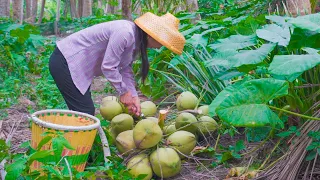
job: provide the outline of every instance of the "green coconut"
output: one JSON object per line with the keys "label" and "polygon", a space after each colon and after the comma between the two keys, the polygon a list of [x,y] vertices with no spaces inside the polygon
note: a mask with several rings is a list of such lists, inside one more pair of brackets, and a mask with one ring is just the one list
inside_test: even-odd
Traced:
{"label": "green coconut", "polygon": [[116,101],[105,101],[101,104],[100,108],[100,112],[103,118],[110,121],[117,115],[121,114],[123,111],[123,110],[120,104]]}
{"label": "green coconut", "polygon": [[158,118],[154,117],[146,117],[146,119],[149,119],[155,122],[156,123],[158,123],[159,119],[158,121]]}
{"label": "green coconut", "polygon": [[209,105],[205,105],[201,106],[197,109],[202,111],[201,114],[202,115],[208,115],[209,111]]}
{"label": "green coconut", "polygon": [[153,171],[156,175],[163,178],[167,178],[172,177],[176,175],[180,172],[181,168],[181,160],[177,152],[173,149],[168,147],[169,148],[160,148],[153,152],[152,153],[150,156],[150,160]]}
{"label": "green coconut", "polygon": [[[197,130],[197,126],[195,122],[197,122],[197,121],[196,117],[192,114],[190,113],[185,112],[181,113],[177,116],[175,124],[176,129],[178,129],[182,127],[183,127],[185,128],[179,129],[182,130],[187,131],[193,133],[195,133]],[[187,126],[185,127],[183,126]]]}
{"label": "green coconut", "polygon": [[119,102],[118,98],[115,96],[108,96],[106,97],[105,97],[102,99],[102,103],[108,101],[114,101]]}
{"label": "green coconut", "polygon": [[186,91],[182,93],[178,96],[176,103],[177,109],[180,111],[190,109],[195,109],[199,100],[198,99],[194,94],[188,91]]}
{"label": "green coconut", "polygon": [[111,122],[111,127],[114,131],[117,135],[118,134],[124,131],[128,130],[132,130],[133,128],[134,121],[132,117],[128,114],[126,114],[122,113],[114,117]]}
{"label": "green coconut", "polygon": [[218,127],[218,125],[216,121],[212,118],[208,116],[203,116],[198,119],[199,123],[197,123],[199,133],[202,134],[202,133],[206,135],[207,134],[210,132],[211,132],[215,131]]}
{"label": "green coconut", "polygon": [[144,101],[146,102],[142,102],[141,105],[141,111],[144,115],[144,116],[148,117],[146,116],[155,116],[157,111],[157,107],[156,106],[153,102],[149,101]]}
{"label": "green coconut", "polygon": [[116,133],[111,127],[109,130],[109,135],[111,136],[113,141],[115,141],[118,134],[116,134]]}
{"label": "green coconut", "polygon": [[196,139],[195,135],[187,131],[177,131],[170,135],[167,139],[167,145],[168,145],[174,149],[179,151],[180,153],[177,154],[182,158],[186,157],[180,154],[189,155],[191,151],[195,148],[196,144]]}
{"label": "green coconut", "polygon": [[176,132],[176,128],[174,123],[172,124],[171,124],[167,126],[166,125],[163,129],[165,135],[166,134],[167,136],[167,134],[171,134],[175,132]]}
{"label": "green coconut", "polygon": [[124,152],[125,154],[136,148],[133,138],[133,130],[126,130],[128,131],[121,132],[116,138],[116,146],[119,152],[123,154]]}
{"label": "green coconut", "polygon": [[136,125],[133,130],[133,138],[137,148],[142,149],[144,149],[152,147],[156,145],[161,139],[163,134],[161,129],[158,124],[153,121],[149,119],[146,119],[139,121]]}
{"label": "green coconut", "polygon": [[149,180],[151,179],[153,174],[152,169],[150,165],[150,160],[149,162],[148,155],[146,154],[140,154],[133,157],[129,160],[127,164],[127,168],[130,169],[129,172],[132,176],[136,178],[140,175],[148,175],[142,179],[145,180]]}

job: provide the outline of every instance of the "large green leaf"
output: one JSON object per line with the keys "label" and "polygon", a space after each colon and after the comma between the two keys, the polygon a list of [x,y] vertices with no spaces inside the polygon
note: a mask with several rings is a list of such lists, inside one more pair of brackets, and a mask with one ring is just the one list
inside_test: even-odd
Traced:
{"label": "large green leaf", "polygon": [[273,15],[269,16],[266,16],[265,18],[272,21],[272,22],[277,24],[283,27],[289,27],[290,25],[286,20],[290,19],[292,17],[288,17],[280,16]]}
{"label": "large green leaf", "polygon": [[259,48],[255,50],[245,50],[241,51],[237,54],[229,58],[229,62],[230,61],[232,65],[231,67],[238,67],[244,65],[253,64],[257,64],[263,61],[268,55],[275,47],[277,45],[273,44],[264,44]]}
{"label": "large green leaf", "polygon": [[238,52],[235,50],[233,50],[229,49],[224,51],[215,53],[212,58],[211,57],[209,61],[208,59],[205,63],[206,66],[216,66],[224,68],[228,68],[228,70],[231,66],[230,63],[229,58],[237,54]]}
{"label": "large green leaf", "polygon": [[216,109],[230,94],[235,92],[240,89],[241,85],[245,82],[245,79],[227,87],[220,92],[212,102],[209,107],[209,114],[211,117],[216,116]]}
{"label": "large green leaf", "polygon": [[290,36],[291,38],[289,27],[281,27],[275,24],[270,24],[263,27],[265,28],[262,29],[258,29],[256,32],[258,37],[274,43],[277,43],[282,46],[286,46],[288,45],[290,41]]}
{"label": "large green leaf", "polygon": [[265,59],[271,51],[275,48],[276,44],[265,44],[260,47],[260,48],[253,50],[242,50],[239,52],[233,51],[235,50],[230,50],[216,53],[211,60],[206,62],[207,65],[214,65],[219,67],[223,67],[227,69],[230,69],[234,67],[239,67],[243,65],[252,65],[260,63]]}
{"label": "large green leaf", "polygon": [[301,49],[305,51],[309,54],[318,54],[319,50],[317,49],[306,47]]}
{"label": "large green leaf", "polygon": [[288,94],[288,82],[274,79],[270,78],[262,79],[251,80],[244,83],[238,87],[234,91],[230,92],[216,109],[216,113],[222,120],[227,122],[234,126],[239,127],[260,127],[269,125],[272,126],[280,125],[283,126],[282,122],[279,118],[267,105],[269,101],[274,99]]}
{"label": "large green leaf", "polygon": [[235,77],[243,76],[245,73],[237,71],[239,70],[233,69],[229,69],[231,70],[224,71],[217,73],[214,77],[214,79],[218,79],[223,81],[224,80],[229,80]]}
{"label": "large green leaf", "polygon": [[185,36],[189,35],[198,30],[202,27],[200,26],[195,26],[187,30],[180,32]]}
{"label": "large green leaf", "polygon": [[295,27],[310,31],[317,33],[320,33],[320,13],[316,13],[318,14],[312,14],[304,16],[300,16],[296,18],[293,18],[288,21],[290,23]]}
{"label": "large green leaf", "polygon": [[248,36],[238,35],[233,35],[225,39],[221,39],[217,40],[219,42],[214,44],[209,45],[209,47],[219,52],[231,50],[236,50],[241,49],[252,46],[256,44],[257,44],[257,39],[255,35]]}
{"label": "large green leaf", "polygon": [[216,27],[218,28],[213,28],[202,32],[201,35],[205,35],[212,32],[218,31],[225,28],[226,27]]}
{"label": "large green leaf", "polygon": [[320,55],[316,54],[310,54],[306,55],[279,55],[275,56],[268,70],[272,74],[277,76],[281,76],[290,81],[294,80],[305,71],[314,67],[320,64]]}
{"label": "large green leaf", "polygon": [[205,47],[207,44],[208,40],[209,39],[201,34],[195,34],[190,38],[186,41],[186,42],[193,45],[194,46],[196,46],[201,45]]}

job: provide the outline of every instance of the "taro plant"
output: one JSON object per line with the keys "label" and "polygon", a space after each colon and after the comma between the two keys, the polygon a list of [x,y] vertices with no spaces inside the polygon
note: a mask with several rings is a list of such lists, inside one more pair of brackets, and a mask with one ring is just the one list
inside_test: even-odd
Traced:
{"label": "taro plant", "polygon": [[[265,17],[261,15],[256,17],[248,16],[241,16],[236,13],[231,13],[233,8],[231,8],[220,14],[211,14],[211,16],[205,15],[203,19],[196,24],[190,24],[188,20],[192,14],[184,13],[180,13],[177,15],[181,22],[180,32],[186,37],[186,44],[183,55],[179,56],[167,56],[171,58],[169,62],[166,58],[162,58],[160,63],[164,65],[160,66],[157,66],[154,72],[158,72],[153,76],[160,77],[159,73],[166,78],[160,78],[156,80],[162,79],[162,84],[165,84],[167,80],[175,85],[176,89],[180,91],[188,90],[199,96],[206,104],[210,104],[219,92],[227,85],[230,78],[246,74],[221,66],[208,67],[205,65],[213,59],[220,57],[221,62],[224,54],[228,55],[234,52],[227,51],[215,54],[210,53],[212,45],[210,43],[219,41],[218,38],[227,37],[231,34],[235,34],[240,33],[246,35],[253,33],[265,23]],[[241,37],[240,40],[234,39],[234,40],[239,42],[228,44],[232,39],[230,41],[226,40],[225,46],[218,47],[222,49],[226,48],[234,48],[237,46],[241,46]],[[256,42],[256,37],[252,36],[247,45],[249,46]],[[246,11],[252,4],[244,7],[243,11]],[[273,47],[264,47],[266,50]],[[161,69],[158,67],[166,67]],[[261,49],[262,52],[265,49]]]}
{"label": "taro plant", "polygon": [[[302,118],[312,120],[320,120],[319,118],[308,116],[313,113],[311,107],[315,102],[319,101],[317,90],[312,86],[319,82],[319,77],[314,74],[319,72],[320,56],[317,49],[319,44],[315,43],[319,37],[319,26],[315,23],[320,16],[320,13],[306,16],[294,18],[288,18],[277,16],[267,16],[266,18],[273,22],[256,31],[256,34],[249,36],[234,35],[228,38],[219,40],[210,46],[215,52],[214,58],[208,63],[208,66],[216,66],[225,68],[226,72],[231,71],[241,73],[247,78],[243,79],[237,74],[231,77],[237,79],[237,82],[223,90],[210,105],[210,115],[213,116],[217,115],[220,119],[238,127],[262,127],[268,125],[272,127],[283,128],[283,123],[274,111],[279,111]],[[300,86],[306,86],[307,90],[301,90]],[[289,108],[281,108],[289,105]],[[307,39],[311,41],[304,41]]]}

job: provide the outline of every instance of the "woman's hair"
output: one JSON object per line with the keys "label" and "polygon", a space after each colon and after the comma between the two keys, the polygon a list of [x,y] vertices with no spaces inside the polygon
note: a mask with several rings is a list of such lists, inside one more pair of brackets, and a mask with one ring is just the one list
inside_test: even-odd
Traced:
{"label": "woman's hair", "polygon": [[142,81],[144,85],[144,82],[147,77],[149,69],[149,63],[147,53],[147,42],[148,44],[147,37],[148,35],[139,27],[138,26],[140,36],[141,38],[140,47],[141,61],[142,59],[141,66],[141,71]]}

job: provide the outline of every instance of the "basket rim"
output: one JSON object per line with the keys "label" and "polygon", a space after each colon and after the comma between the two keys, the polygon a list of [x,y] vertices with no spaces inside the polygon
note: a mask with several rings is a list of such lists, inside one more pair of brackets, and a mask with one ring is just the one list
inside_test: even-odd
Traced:
{"label": "basket rim", "polygon": [[[61,130],[66,131],[64,130],[73,131],[83,131],[97,129],[100,127],[100,120],[97,118],[89,114],[81,112],[69,110],[55,109],[50,109],[46,110],[41,110],[33,113],[31,116],[32,121],[36,124],[43,127],[50,128],[57,130]],[[86,126],[68,126],[62,125],[46,122],[38,118],[37,115],[43,114],[46,113],[62,113],[75,114],[93,119],[95,122],[96,123]]]}

